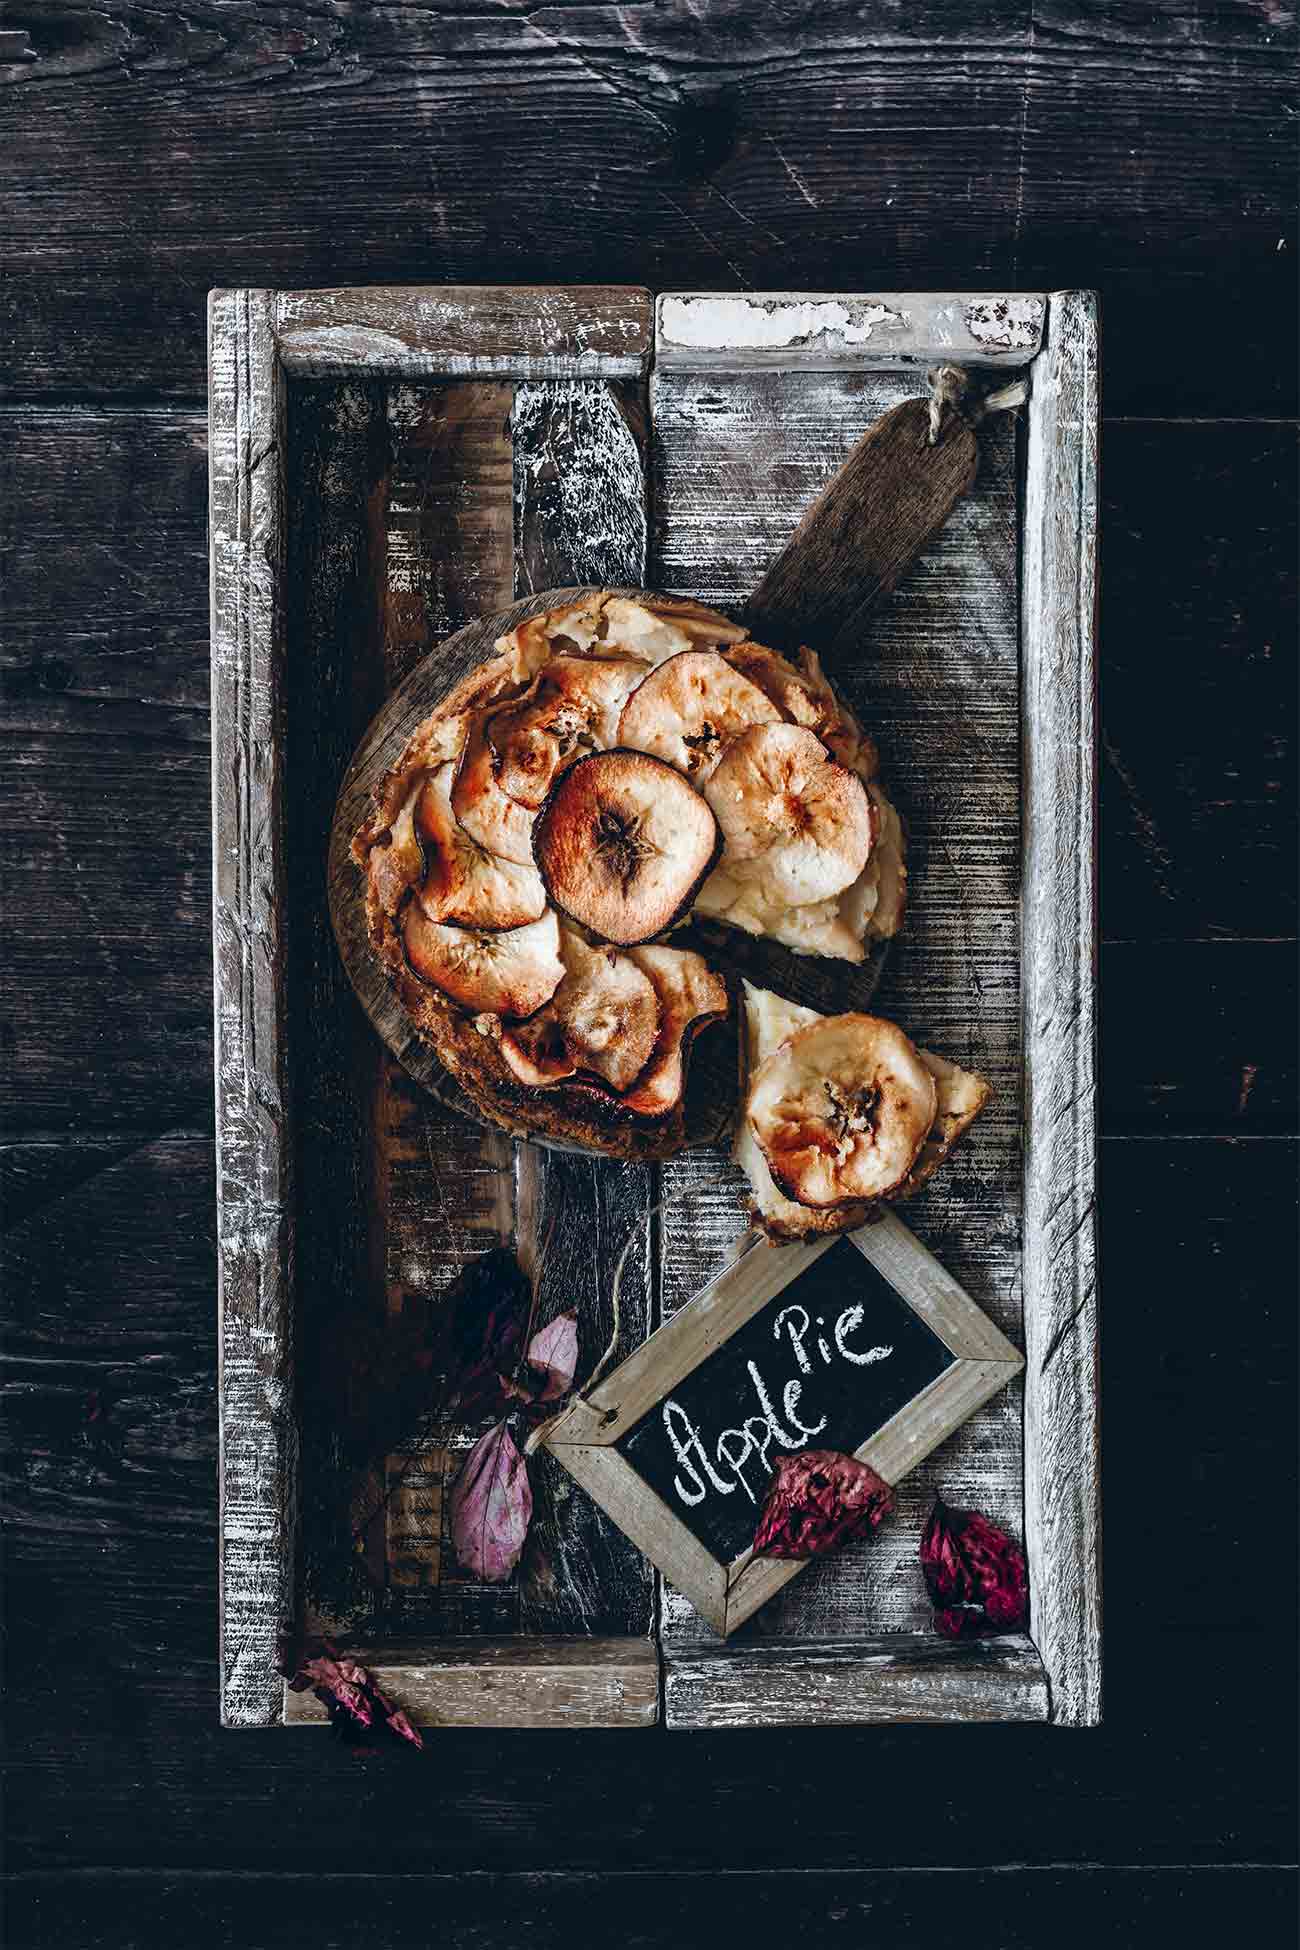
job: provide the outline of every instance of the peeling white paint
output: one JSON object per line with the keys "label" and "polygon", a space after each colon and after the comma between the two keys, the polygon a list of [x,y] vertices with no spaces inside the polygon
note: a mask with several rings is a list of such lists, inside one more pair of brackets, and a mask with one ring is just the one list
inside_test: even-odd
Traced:
{"label": "peeling white paint", "polygon": [[730,349],[775,350],[830,336],[847,345],[866,344],[878,329],[903,330],[909,322],[905,314],[873,299],[849,304],[836,299],[772,300],[760,301],[736,296],[712,295],[695,297],[664,297],[661,308],[661,329],[665,340],[697,350]]}
{"label": "peeling white paint", "polygon": [[968,300],[965,309],[965,324],[972,338],[987,351],[1016,351],[1036,348],[1041,333],[1045,308],[1043,299],[1035,296],[1000,296]]}

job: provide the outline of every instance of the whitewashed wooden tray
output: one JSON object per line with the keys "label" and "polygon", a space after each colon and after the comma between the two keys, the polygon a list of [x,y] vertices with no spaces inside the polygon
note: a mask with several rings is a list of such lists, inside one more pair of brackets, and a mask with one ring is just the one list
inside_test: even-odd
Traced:
{"label": "whitewashed wooden tray", "polygon": [[[226,1725],[308,1724],[323,1716],[310,1695],[287,1694],[272,1664],[281,1619],[309,1613],[354,1645],[420,1719],[458,1725],[730,1725],[982,1719],[1094,1724],[1101,1715],[1094,1188],[1094,633],[1097,399],[1096,309],[1090,294],[649,295],[628,288],[213,293],[210,332],[214,865],[221,1304],[221,1710]],[[831,645],[831,674],[876,732],[913,834],[913,908],[876,996],[881,1010],[993,1078],[998,1096],[945,1176],[909,1209],[909,1223],[1026,1356],[1025,1382],[998,1395],[901,1486],[897,1513],[865,1548],[813,1565],[724,1645],[550,1460],[538,1458],[537,1517],[521,1575],[506,1589],[467,1582],[446,1550],[442,1491],[473,1431],[403,1442],[373,1468],[368,1523],[335,1506],[347,1447],[330,1415],[339,1372],[357,1345],[378,1346],[469,1257],[503,1239],[541,1262],[544,1305],[578,1305],[592,1352],[606,1340],[612,1266],[631,1240],[618,1347],[625,1354],[719,1270],[744,1227],[742,1185],[719,1152],[694,1152],[659,1168],[545,1154],[484,1131],[422,1091],[377,1044],[337,964],[325,911],[324,848],[335,791],[356,738],[383,698],[433,645],[475,617],[562,583],[649,584],[732,605],[745,595],[871,420],[922,386],[934,359],[1020,371],[1030,382],[1027,409],[987,422],[977,486],[855,643]],[[957,1646],[933,1638],[915,1548],[935,1488],[1024,1532],[1033,1598],[1029,1633]],[[345,1591],[336,1573],[357,1533]]]}

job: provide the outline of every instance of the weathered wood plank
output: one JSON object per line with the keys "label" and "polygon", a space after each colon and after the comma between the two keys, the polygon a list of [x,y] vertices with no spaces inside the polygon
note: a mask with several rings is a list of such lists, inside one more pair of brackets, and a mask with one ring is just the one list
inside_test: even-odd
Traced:
{"label": "weathered wood plank", "polygon": [[388,461],[383,390],[373,383],[354,382],[344,388],[296,387],[287,413],[286,486],[290,518],[286,560],[288,689],[285,738],[287,841],[293,870],[283,891],[294,1007],[290,1022],[291,1098],[296,1156],[298,1371],[295,1410],[301,1433],[299,1606],[335,1622],[373,1603],[364,1564],[354,1555],[348,1496],[360,1443],[348,1374],[364,1353],[374,1357],[384,1305],[383,1269],[367,1225],[376,1190],[369,1143],[377,1078],[375,1056],[356,1035],[322,907],[320,828],[328,822],[334,777],[345,760],[351,725],[363,719],[379,686],[380,590],[367,512],[385,480]]}
{"label": "weathered wood plank", "polygon": [[517,386],[511,419],[514,477],[514,594],[521,598],[575,582],[638,587],[645,581],[647,538],[644,396],[640,389],[573,381],[563,384]]}
{"label": "weathered wood plank", "polygon": [[712,1730],[721,1728],[1042,1720],[1049,1715],[1048,1689],[1041,1663],[1028,1637],[1011,1637],[957,1645],[930,1635],[864,1637],[851,1645],[817,1642],[671,1648],[665,1656],[665,1718],[670,1729]]}
{"label": "weathered wood plank", "polygon": [[866,1939],[938,1950],[966,1950],[972,1916],[996,1913],[1000,1950],[1040,1950],[1045,1940],[1061,1941],[1063,1917],[1079,1940],[1204,1941],[1228,1938],[1246,1914],[1260,1934],[1283,1941],[1294,1918],[1293,1873],[1285,1867],[1160,1866],[1056,1865],[1033,1868],[1001,1864],[952,1868],[940,1883],[910,1865],[902,1868],[739,1867],[726,1873],[692,1867],[651,1873],[620,1871],[612,1888],[608,1873],[486,1870],[471,1876],[437,1873],[295,1875],[87,1871],[74,1875],[35,1868],[11,1879],[9,1910],[12,1950],[61,1950],[73,1934],[81,1950],[137,1950],[143,1916],[162,1941],[184,1937],[200,1911],[213,1936],[255,1950],[347,1950],[359,1940],[377,1936],[389,1950],[424,1950],[432,1912],[460,1950],[500,1950],[526,1913],[531,1950],[564,1950],[590,1932],[592,1918],[615,1897],[627,1914],[618,1927],[623,1950],[681,1950],[725,1937],[740,1912],[756,1918],[772,1942],[799,1936],[828,1944]]}
{"label": "weathered wood plank", "polygon": [[292,1411],[294,1243],[292,1157],[286,1041],[287,947],[283,901],[287,878],[284,825],[284,398],[271,335],[268,294],[245,292],[215,298],[209,316],[213,859],[219,1305],[221,1716],[227,1726],[267,1725],[278,1717],[278,1688],[271,1668],[277,1624],[292,1612],[297,1511],[297,1432]]}
{"label": "weathered wood plank", "polygon": [[710,291],[664,293],[656,300],[656,363],[686,370],[779,368],[820,369],[925,366],[938,361],[1017,368],[1030,362],[1040,347],[1046,300],[1038,293],[938,296],[928,292],[853,296],[763,292],[761,297]]}
{"label": "weathered wood plank", "polygon": [[1025,1530],[1032,1596],[1031,1629],[1050,1676],[1054,1722],[1092,1726],[1101,1715],[1100,1484],[1095,1216],[1096,778],[1095,737],[1095,632],[1097,517],[1097,350],[1095,301],[1089,293],[1055,293],[1050,301],[1047,348],[1033,375],[1026,484],[1023,656],[1025,787],[1023,966],[1026,1119],[1024,1168]]}
{"label": "weathered wood plank", "polygon": [[[369,1666],[381,1686],[401,1700],[408,1717],[421,1726],[494,1729],[537,1728],[645,1727],[658,1718],[659,1660],[655,1646],[645,1638],[567,1638],[548,1636],[543,1643],[520,1638],[493,1641],[441,1639],[421,1644],[354,1648],[355,1656]],[[289,1725],[327,1725],[329,1713],[311,1692],[285,1691],[285,1722]]]}
{"label": "weathered wood plank", "polygon": [[[950,1052],[994,1080],[995,1098],[941,1178],[908,1209],[908,1223],[1004,1331],[1019,1339],[1019,684],[1015,439],[1011,416],[999,415],[982,430],[980,478],[920,562],[874,610],[865,644],[829,664],[830,673],[880,742],[884,773],[909,819],[912,869],[908,922],[874,987],[875,972],[791,962],[789,986],[823,1008],[875,1005],[924,1043]],[[658,373],[653,382],[653,436],[657,487],[653,572],[657,582],[730,605],[741,602],[794,530],[803,511],[872,420],[919,389],[918,379],[865,373]],[[1015,1527],[1020,1519],[1021,1446],[1019,1388],[1013,1386],[980,1411],[933,1460],[900,1485],[898,1513],[865,1551],[814,1564],[744,1628],[747,1633],[806,1639],[923,1628],[929,1612],[909,1569],[937,1481],[951,1501],[976,1503]],[[667,1318],[716,1273],[745,1223],[745,1191],[739,1175],[714,1152],[676,1160],[663,1169],[663,1311]],[[665,1639],[698,1637],[701,1626],[672,1590],[665,1592]]]}
{"label": "weathered wood plank", "polygon": [[[1136,12],[1121,0],[1034,0],[1025,72],[1015,260],[1018,279],[1030,285],[1094,288],[1105,325],[1105,395],[1110,412],[1181,415],[1296,412],[1296,281],[1292,274],[1297,238],[1296,151],[1293,123],[1297,16],[1258,10],[1247,0],[1206,13],[1192,0]],[[1241,359],[1267,370],[1227,381],[1226,368]],[[1224,363],[1223,383],[1207,382],[1204,370],[1217,359]],[[1160,356],[1152,358],[1152,323],[1162,321]],[[1216,149],[1213,171],[1201,167],[1197,156]]]}
{"label": "weathered wood plank", "polygon": [[1107,1137],[1231,1133],[1244,1136],[1292,1134],[1295,1130],[1300,1089],[1300,1065],[1297,1060],[1297,950],[1294,941],[1103,945],[1100,956],[1101,1059],[1099,1125]]}
{"label": "weathered wood plank", "polygon": [[1102,662],[1100,822],[1102,937],[1137,942],[1295,935],[1297,912],[1297,658],[1297,428],[1292,424],[1217,424],[1106,421],[1101,505],[1104,548],[1099,637]]}
{"label": "weathered wood plank", "polygon": [[[647,522],[643,394],[597,382],[520,385],[512,411],[515,593],[519,597],[579,581],[638,587],[645,579]],[[654,1326],[651,1214],[658,1184],[653,1166],[571,1157],[523,1143],[516,1147],[521,1245],[540,1266],[539,1320],[576,1306],[580,1325],[580,1378],[591,1372],[612,1339],[616,1362],[638,1345]],[[534,1631],[649,1633],[653,1626],[656,1579],[652,1566],[619,1528],[543,1450],[533,1464],[540,1493],[521,1573],[523,1623]],[[626,1248],[616,1312],[613,1286]]]}
{"label": "weathered wood plank", "polygon": [[364,286],[332,291],[281,291],[276,294],[275,331],[280,358],[288,371],[318,378],[378,369],[405,380],[496,375],[513,378],[636,378],[648,370],[651,344],[650,294],[629,286],[548,286]]}

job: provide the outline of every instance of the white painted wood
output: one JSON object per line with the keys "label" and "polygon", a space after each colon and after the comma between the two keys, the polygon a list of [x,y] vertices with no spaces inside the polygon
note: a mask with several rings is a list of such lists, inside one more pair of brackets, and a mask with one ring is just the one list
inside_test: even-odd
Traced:
{"label": "white painted wood", "polygon": [[1034,371],[1026,489],[1023,659],[1025,817],[1023,973],[1026,1092],[1024,1290],[1027,1363],[1025,1507],[1033,1634],[1051,1679],[1054,1721],[1089,1726],[1101,1718],[1101,1611],[1095,1181],[1096,800],[1095,649],[1098,397],[1096,301],[1092,293],[1053,294],[1046,348]]}
{"label": "white painted wood", "polygon": [[665,1720],[670,1729],[706,1731],[748,1727],[1023,1721],[1042,1721],[1048,1715],[1048,1690],[1040,1659],[1028,1638],[1016,1635],[957,1645],[929,1635],[887,1634],[844,1643],[793,1640],[725,1646],[683,1645],[666,1649],[664,1665]]}
{"label": "white painted wood", "polygon": [[1046,304],[1044,295],[1033,293],[973,294],[885,293],[879,295],[679,292],[661,294],[656,305],[656,365],[684,370],[773,367],[788,370],[896,368],[949,361],[969,366],[1015,367],[1031,362],[1040,347]]}
{"label": "white painted wood", "polygon": [[[628,1636],[617,1638],[537,1638],[446,1640],[395,1648],[357,1648],[350,1654],[368,1667],[382,1690],[395,1699],[415,1724],[422,1726],[498,1729],[547,1728],[648,1727],[658,1720],[659,1657],[652,1640]],[[328,1725],[328,1710],[310,1691],[294,1692],[284,1688],[284,1721],[291,1726]]]}
{"label": "white painted wood", "polygon": [[281,1686],[273,1667],[277,1627],[291,1613],[296,1491],[296,1441],[292,1394],[293,1236],[285,1065],[282,784],[283,392],[271,328],[273,297],[262,291],[213,292],[209,309],[213,895],[219,1312],[220,1705],[228,1727],[265,1726],[279,1721]]}

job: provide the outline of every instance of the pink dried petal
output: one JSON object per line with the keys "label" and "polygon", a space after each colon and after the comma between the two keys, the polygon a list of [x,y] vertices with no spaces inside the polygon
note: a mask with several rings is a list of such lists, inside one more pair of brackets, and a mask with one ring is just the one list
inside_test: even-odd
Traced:
{"label": "pink dried petal", "polygon": [[500,1421],[475,1444],[456,1479],[450,1494],[450,1528],[453,1547],[461,1566],[486,1582],[502,1582],[509,1578],[520,1558],[532,1515],[533,1501],[526,1465],[505,1421]]}
{"label": "pink dried petal", "polygon": [[541,1383],[536,1399],[544,1402],[555,1400],[564,1395],[572,1385],[578,1362],[578,1328],[576,1312],[571,1310],[558,1316],[534,1335],[527,1352],[527,1362]]}
{"label": "pink dried petal", "polygon": [[806,1451],[781,1458],[776,1467],[754,1539],[754,1554],[785,1560],[801,1560],[829,1552],[877,1527],[894,1505],[893,1489],[868,1466],[847,1455],[829,1451]]}
{"label": "pink dried petal", "polygon": [[277,1650],[277,1667],[293,1691],[311,1690],[327,1709],[334,1729],[352,1742],[378,1724],[417,1749],[423,1748],[422,1737],[406,1715],[380,1687],[366,1667],[340,1654],[327,1639],[301,1639],[289,1625],[282,1629]]}

